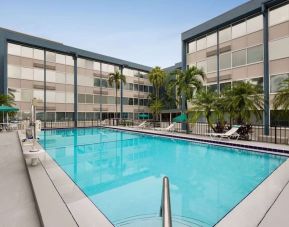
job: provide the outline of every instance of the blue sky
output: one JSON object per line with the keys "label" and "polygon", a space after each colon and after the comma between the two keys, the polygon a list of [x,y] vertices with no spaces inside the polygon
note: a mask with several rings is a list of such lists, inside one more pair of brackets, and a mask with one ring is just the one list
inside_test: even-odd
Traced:
{"label": "blue sky", "polygon": [[156,66],[167,67],[181,60],[181,33],[236,6],[237,6],[247,1],[245,0],[130,0],[15,0],[0,0],[0,26],[5,28],[53,40],[79,48],[131,61],[150,66]]}

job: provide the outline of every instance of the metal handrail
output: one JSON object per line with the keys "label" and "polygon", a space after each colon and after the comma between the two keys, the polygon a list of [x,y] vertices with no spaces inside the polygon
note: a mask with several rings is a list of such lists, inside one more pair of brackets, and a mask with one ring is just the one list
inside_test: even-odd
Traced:
{"label": "metal handrail", "polygon": [[172,227],[171,209],[170,198],[169,180],[167,176],[163,177],[162,195],[160,211],[160,217],[162,217],[162,226],[165,227]]}

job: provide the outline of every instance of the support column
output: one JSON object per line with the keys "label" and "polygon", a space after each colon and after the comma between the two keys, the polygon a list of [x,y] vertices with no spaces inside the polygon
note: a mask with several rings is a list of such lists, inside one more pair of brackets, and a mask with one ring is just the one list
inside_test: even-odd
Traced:
{"label": "support column", "polygon": [[172,114],[171,111],[169,117],[170,115],[170,125],[172,121]]}
{"label": "support column", "polygon": [[77,78],[77,55],[75,54],[73,55],[74,65],[74,126],[77,127],[78,125],[77,126],[78,116],[78,94],[77,83],[78,85]]}
{"label": "support column", "polygon": [[[183,71],[186,70],[186,42],[184,41],[182,41],[182,69]],[[184,113],[186,109],[186,98],[184,94],[182,94],[181,97],[181,113]]]}
{"label": "support column", "polygon": [[103,118],[102,117],[102,63],[100,63],[100,120],[101,122]]}
{"label": "support column", "polygon": [[220,61],[220,57],[219,42],[219,28],[217,31],[217,91],[220,96],[220,63],[219,65]]}
{"label": "support column", "polygon": [[8,84],[7,79],[8,81],[7,68],[7,53],[8,55],[7,48],[7,42],[5,37],[0,36],[0,93],[5,94],[7,94],[8,90]]}
{"label": "support column", "polygon": [[264,112],[263,119],[264,129],[264,133],[265,135],[269,135],[270,120],[270,103],[269,98],[270,100],[269,91],[269,82],[270,78],[269,71],[269,46],[268,37],[269,33],[268,20],[268,9],[267,9],[265,4],[262,4],[263,24],[263,37],[264,57],[263,61],[264,77]]}
{"label": "support column", "polygon": [[[120,118],[122,121],[123,115],[123,83],[121,80],[120,87]],[[120,72],[122,76],[123,74],[123,70],[124,66],[122,66],[124,65],[120,66]]]}
{"label": "support column", "polygon": [[46,88],[46,80],[47,82],[46,73],[46,49],[44,49],[44,128],[46,128],[47,114],[46,115],[47,109],[47,103]]}

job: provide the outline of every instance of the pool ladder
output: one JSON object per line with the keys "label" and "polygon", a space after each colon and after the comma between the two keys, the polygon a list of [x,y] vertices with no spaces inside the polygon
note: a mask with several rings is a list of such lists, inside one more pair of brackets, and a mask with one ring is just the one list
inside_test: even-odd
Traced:
{"label": "pool ladder", "polygon": [[170,198],[169,180],[167,176],[163,177],[162,194],[160,210],[159,216],[162,217],[162,226],[165,227],[172,227],[171,209]]}

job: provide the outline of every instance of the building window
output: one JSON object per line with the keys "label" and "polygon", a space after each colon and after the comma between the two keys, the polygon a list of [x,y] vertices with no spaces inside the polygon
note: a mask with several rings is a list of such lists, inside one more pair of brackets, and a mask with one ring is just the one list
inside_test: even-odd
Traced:
{"label": "building window", "polygon": [[129,98],[128,101],[128,105],[133,105],[133,98]]}
{"label": "building window", "polygon": [[138,84],[134,84],[134,91],[138,91],[139,89],[139,88]]}
{"label": "building window", "polygon": [[259,46],[252,47],[247,49],[247,64],[249,64],[257,62],[263,61],[263,45],[259,45]]}
{"label": "building window", "polygon": [[60,91],[56,92],[55,101],[57,103],[65,103],[65,92],[58,92]]}
{"label": "building window", "polygon": [[115,72],[115,66],[114,65],[110,65],[108,64],[102,63],[102,72],[113,73]]}
{"label": "building window", "polygon": [[289,41],[289,37],[287,37],[285,38],[270,42],[269,44],[269,48],[270,60],[272,60],[289,57],[289,44],[288,46]]}
{"label": "building window", "polygon": [[85,68],[87,69],[91,69],[92,70],[94,66],[94,65],[93,61],[89,60],[85,60]]}
{"label": "building window", "polygon": [[248,82],[249,82],[254,85],[255,85],[261,89],[263,92],[263,77],[259,77],[257,78],[249,79]]}
{"label": "building window", "polygon": [[272,10],[269,13],[269,24],[270,26],[278,24],[289,20],[289,4],[287,4],[285,5],[280,7]]}
{"label": "building window", "polygon": [[247,20],[247,32],[248,34],[251,33],[255,32],[259,30],[263,29],[263,19],[262,15],[258,15],[260,16],[257,16]]}
{"label": "building window", "polygon": [[8,54],[19,56],[21,56],[21,46],[19,45],[14,44],[10,43],[8,43]]}
{"label": "building window", "polygon": [[96,87],[100,87],[100,82],[102,81],[98,78],[94,78],[94,86]]}
{"label": "building window", "polygon": [[39,81],[44,81],[44,69],[36,68],[32,69],[34,70],[34,80]]}
{"label": "building window", "polygon": [[61,64],[65,64],[65,55],[60,54],[56,54],[56,63]]}
{"label": "building window", "polygon": [[218,91],[218,87],[217,84],[211,84],[213,85],[208,85],[207,87],[207,91],[216,92]]}
{"label": "building window", "polygon": [[217,71],[217,58],[216,56],[212,56],[214,57],[207,58],[207,71],[208,73]]}
{"label": "building window", "polygon": [[11,78],[15,78],[20,79],[21,77],[21,68],[20,66],[8,64],[8,77]]}
{"label": "building window", "polygon": [[222,30],[219,31],[219,41],[220,43],[225,42],[231,40],[232,36],[231,31],[231,27],[227,27],[229,28],[226,28]]}
{"label": "building window", "polygon": [[204,37],[197,40],[197,51],[202,50],[206,48],[206,37]]}
{"label": "building window", "polygon": [[22,57],[33,58],[33,48],[26,47],[22,46],[21,51],[22,52],[21,55]]}
{"label": "building window", "polygon": [[139,85],[139,90],[140,92],[144,92],[144,86],[143,85]]}
{"label": "building window", "polygon": [[78,103],[85,103],[85,94],[78,94]]}
{"label": "building window", "polygon": [[204,59],[204,61],[197,62],[196,67],[197,65],[197,68],[201,69],[205,72],[207,72],[207,63]]}
{"label": "building window", "polygon": [[219,62],[220,60],[220,70],[228,69],[231,68],[231,52],[229,52],[227,53],[221,54],[220,57]]}
{"label": "building window", "polygon": [[33,80],[33,69],[31,68],[26,68],[22,67],[21,70],[21,79],[32,80]]}
{"label": "building window", "polygon": [[138,102],[138,98],[134,98],[134,105],[138,105],[139,103]]}
{"label": "building window", "polygon": [[73,66],[74,66],[74,61],[72,57],[73,56],[66,56],[66,62],[65,60],[66,64],[66,65]]}
{"label": "building window", "polygon": [[103,78],[102,83],[102,87],[107,88],[108,87],[108,83],[106,79],[105,81]]}
{"label": "building window", "polygon": [[187,51],[188,53],[192,53],[196,52],[196,41],[191,41],[193,42],[188,43]]}
{"label": "building window", "polygon": [[209,47],[217,45],[217,33],[215,33],[217,32],[213,33],[207,36],[207,47]]}
{"label": "building window", "polygon": [[93,62],[93,69],[99,71],[100,71],[100,63],[98,62]]}
{"label": "building window", "polygon": [[44,51],[43,50],[35,49],[34,50],[34,59],[41,60],[43,61],[44,59]]}
{"label": "building window", "polygon": [[98,95],[94,95],[94,102],[95,104],[100,103],[100,96]]}
{"label": "building window", "polygon": [[245,49],[243,50],[237,51],[232,53],[232,66],[234,67],[241,66],[246,64],[246,51]]}
{"label": "building window", "polygon": [[231,82],[227,82],[225,83],[220,83],[220,92],[223,92],[228,89],[231,89]]}
{"label": "building window", "polygon": [[289,78],[289,73],[287,73],[285,74],[271,75],[270,80],[270,92],[273,93],[278,92],[282,86],[282,82],[286,79]]}
{"label": "building window", "polygon": [[21,100],[25,102],[30,102],[32,101],[33,91],[30,89],[21,89]]}
{"label": "building window", "polygon": [[56,54],[52,52],[48,52],[47,50],[46,55],[46,61],[55,63],[56,61]]}
{"label": "building window", "polygon": [[85,59],[79,58],[77,60],[77,66],[83,68],[85,68]]}
{"label": "building window", "polygon": [[246,34],[246,22],[243,22],[232,26],[232,39],[234,39],[242,36]]}
{"label": "building window", "polygon": [[86,94],[86,103],[92,104],[93,102],[93,95],[91,94]]}
{"label": "building window", "polygon": [[51,103],[55,103],[56,99],[56,96],[55,91],[53,91],[47,90],[46,93],[46,101]]}
{"label": "building window", "polygon": [[56,71],[54,70],[46,70],[46,80],[47,82],[51,82],[55,83],[56,79]]}
{"label": "building window", "polygon": [[[65,84],[65,73],[60,71],[56,71],[56,83]],[[35,74],[34,72],[34,76],[35,78]]]}

